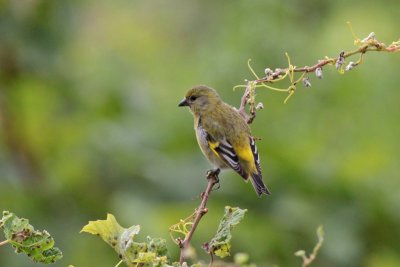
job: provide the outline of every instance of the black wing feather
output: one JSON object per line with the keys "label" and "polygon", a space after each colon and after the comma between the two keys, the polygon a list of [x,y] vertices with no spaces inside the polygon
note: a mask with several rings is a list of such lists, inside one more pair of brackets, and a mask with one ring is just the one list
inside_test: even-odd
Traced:
{"label": "black wing feather", "polygon": [[270,192],[266,186],[263,181],[261,169],[260,158],[258,152],[258,150],[256,146],[255,141],[253,137],[250,137],[250,144],[254,159],[255,164],[257,171],[257,173],[251,173],[251,177],[252,177],[251,181],[254,188],[257,194],[260,196],[263,194],[270,194]]}

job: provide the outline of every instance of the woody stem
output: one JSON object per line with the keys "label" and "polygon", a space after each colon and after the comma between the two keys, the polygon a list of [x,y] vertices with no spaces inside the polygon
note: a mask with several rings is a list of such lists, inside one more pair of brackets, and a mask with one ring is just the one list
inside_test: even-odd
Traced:
{"label": "woody stem", "polygon": [[207,179],[208,181],[206,189],[202,194],[201,197],[201,202],[199,206],[196,210],[196,216],[194,220],[193,224],[189,232],[186,236],[184,240],[180,242],[180,246],[181,250],[179,262],[181,266],[182,265],[186,257],[187,248],[188,248],[193,235],[202,217],[206,214],[208,210],[206,207],[207,202],[210,194],[214,186],[214,185],[218,183],[218,172],[213,171],[209,171],[207,174]]}
{"label": "woody stem", "polygon": [[0,246],[2,246],[10,242],[8,241],[10,240],[5,240],[0,242]]}

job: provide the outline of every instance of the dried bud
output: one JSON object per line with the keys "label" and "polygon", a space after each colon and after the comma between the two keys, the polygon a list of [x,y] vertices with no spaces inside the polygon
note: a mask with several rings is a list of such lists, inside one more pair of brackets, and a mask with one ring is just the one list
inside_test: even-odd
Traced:
{"label": "dried bud", "polygon": [[339,56],[337,60],[335,65],[337,70],[339,70],[342,65],[343,65],[345,61],[344,54],[346,52],[342,51]]}
{"label": "dried bud", "polygon": [[371,32],[367,37],[360,41],[363,43],[367,42],[371,40],[375,39],[376,36],[374,32]]}
{"label": "dried bud", "polygon": [[323,77],[323,74],[322,69],[323,68],[320,67],[316,68],[315,73],[316,77],[320,79],[324,78]]}
{"label": "dried bud", "polygon": [[266,76],[270,76],[274,73],[273,72],[270,68],[266,68],[265,70],[265,74]]}
{"label": "dried bud", "polygon": [[302,81],[303,81],[303,85],[306,87],[311,87],[311,83],[309,77],[307,76],[308,77],[304,77]]}
{"label": "dried bud", "polygon": [[300,250],[294,253],[296,254],[293,255],[300,257],[306,257],[306,252],[304,250]]}
{"label": "dried bud", "polygon": [[345,71],[350,71],[351,70],[356,66],[358,65],[352,61],[350,62],[349,63],[345,68]]}

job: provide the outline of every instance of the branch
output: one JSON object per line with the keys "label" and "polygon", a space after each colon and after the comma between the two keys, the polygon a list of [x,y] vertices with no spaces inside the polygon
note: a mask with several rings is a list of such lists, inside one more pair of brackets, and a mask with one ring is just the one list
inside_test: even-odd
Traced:
{"label": "branch", "polygon": [[[265,76],[260,78],[251,67],[249,59],[248,66],[255,78],[255,80],[246,80],[247,85],[238,85],[233,88],[246,88],[242,98],[240,106],[238,110],[250,125],[256,116],[256,110],[262,108],[262,103],[256,104],[255,97],[255,88],[262,87],[274,91],[288,94],[284,101],[285,104],[295,92],[297,88],[297,84],[301,81],[305,87],[311,87],[311,82],[308,73],[314,72],[317,78],[322,79],[323,77],[322,71],[324,66],[329,65],[335,65],[336,69],[342,74],[351,70],[362,63],[364,55],[368,52],[400,52],[400,40],[393,42],[388,46],[376,39],[375,33],[371,32],[367,37],[361,40],[353,35],[355,39],[354,43],[359,47],[357,49],[350,51],[343,51],[336,57],[332,58],[326,57],[317,61],[317,63],[311,66],[297,67],[291,64],[290,56],[286,53],[286,55],[288,62],[288,67],[284,68],[277,68],[273,71],[272,69],[268,68],[265,69]],[[289,78],[290,82],[289,88],[277,88],[270,85],[284,80]],[[345,61],[347,58],[359,54],[359,58],[356,62],[351,61],[344,67]],[[247,114],[245,108],[247,104],[249,107],[249,114]],[[301,73],[296,77],[295,73]]]}
{"label": "branch", "polygon": [[[256,110],[261,109],[263,108],[263,104],[261,102],[256,105],[255,102],[255,90],[256,84],[253,80],[252,82],[248,82],[244,93],[241,99],[241,101],[240,106],[238,110],[241,115],[245,120],[247,124],[251,124],[255,118],[256,116]],[[245,108],[248,103],[249,107],[249,114],[246,113],[246,109]]]}
{"label": "branch", "polygon": [[7,239],[7,240],[2,241],[0,242],[0,246],[2,246],[9,243],[11,241]]}
{"label": "branch", "polygon": [[250,104],[250,115],[246,113],[245,107],[249,102],[250,98],[250,94],[252,91],[251,85],[255,84],[253,83],[248,83],[248,84],[242,97],[241,100],[240,106],[238,110],[239,112],[248,124],[251,124],[254,119],[256,115],[255,113],[251,108],[253,105]]}
{"label": "branch", "polygon": [[193,235],[201,219],[208,211],[206,207],[207,202],[210,194],[214,186],[218,183],[219,179],[218,180],[219,169],[216,170],[218,171],[210,171],[207,173],[207,177],[208,183],[206,189],[201,195],[201,202],[195,213],[196,213],[193,223],[190,230],[185,237],[183,241],[181,240],[178,241],[181,249],[179,264],[182,265],[186,257],[186,253],[187,249],[188,248]]}

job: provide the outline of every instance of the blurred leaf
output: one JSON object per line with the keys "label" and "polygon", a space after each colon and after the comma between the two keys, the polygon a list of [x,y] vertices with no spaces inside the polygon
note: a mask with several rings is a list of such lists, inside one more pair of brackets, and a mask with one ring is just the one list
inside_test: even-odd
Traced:
{"label": "blurred leaf", "polygon": [[168,266],[168,262],[166,242],[164,239],[147,237],[146,242],[135,242],[134,239],[140,230],[140,226],[136,225],[126,228],[121,227],[112,214],[108,214],[106,220],[90,221],[87,225],[82,228],[81,232],[85,232],[99,236],[108,244],[115,249],[121,259],[129,266]]}
{"label": "blurred leaf", "polygon": [[247,264],[249,261],[249,254],[245,253],[236,253],[234,256],[234,263],[241,265]]}
{"label": "blurred leaf", "polygon": [[231,232],[234,226],[236,226],[243,218],[247,209],[241,209],[237,207],[233,208],[229,206],[225,206],[225,213],[221,221],[216,234],[206,246],[207,248],[207,252],[214,254],[222,258],[230,255],[230,248],[231,246],[230,241],[232,237]]}
{"label": "blurred leaf", "polygon": [[54,248],[54,240],[46,230],[41,231],[35,230],[33,226],[29,224],[29,220],[23,218],[19,218],[14,214],[7,211],[3,211],[3,216],[0,222],[0,227],[4,232],[6,238],[15,249],[16,254],[23,252],[26,254],[35,262],[47,264],[53,263],[62,258],[62,252],[58,248]]}

